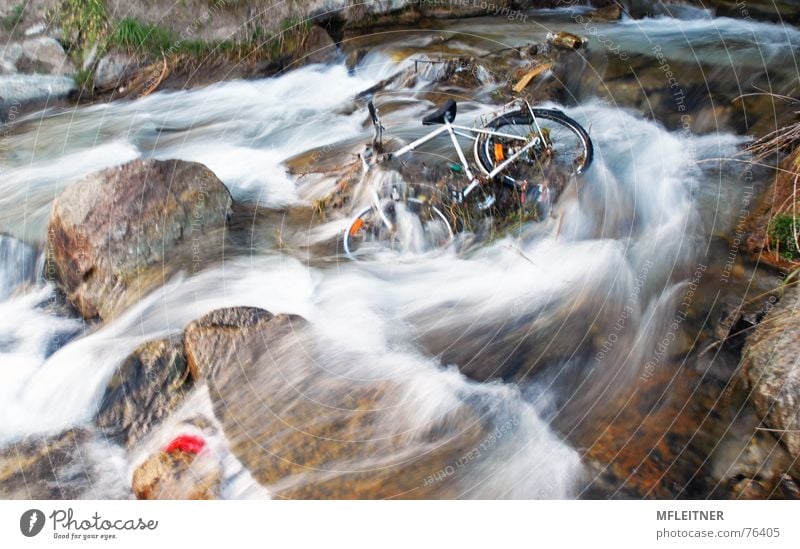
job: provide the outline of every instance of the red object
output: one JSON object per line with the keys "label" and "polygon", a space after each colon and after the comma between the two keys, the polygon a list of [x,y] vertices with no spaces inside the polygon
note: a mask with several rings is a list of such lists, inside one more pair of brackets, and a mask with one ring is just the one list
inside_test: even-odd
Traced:
{"label": "red object", "polygon": [[172,440],[164,449],[165,452],[170,453],[181,451],[185,453],[198,454],[203,450],[206,444],[203,438],[191,435],[180,435]]}

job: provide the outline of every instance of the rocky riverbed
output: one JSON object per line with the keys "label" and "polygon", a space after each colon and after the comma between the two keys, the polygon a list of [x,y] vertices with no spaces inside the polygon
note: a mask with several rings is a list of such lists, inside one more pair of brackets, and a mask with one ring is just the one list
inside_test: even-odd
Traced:
{"label": "rocky riverbed", "polygon": [[[800,43],[795,6],[752,3],[747,15],[730,2],[711,3],[716,14],[682,2],[652,10],[636,2],[576,7],[563,2],[505,2],[489,7],[428,2],[303,2],[274,14],[264,4],[186,2],[165,18],[158,3],[125,11],[121,3],[97,1],[98,12],[77,9],[75,2],[35,2],[3,12],[9,41],[0,59],[0,95],[7,111],[0,157],[0,367],[5,421],[0,427],[0,496],[10,498],[754,498],[798,498],[797,319],[795,205],[798,142],[755,140],[789,134],[798,117],[790,94],[798,76],[789,62]],[[362,178],[358,155],[371,137],[364,99],[378,103],[391,147],[421,136],[420,117],[447,98],[457,98],[461,123],[478,122],[515,96],[563,110],[590,130],[596,158],[588,172],[558,188],[543,219],[493,219],[491,226],[469,226],[448,249],[354,263],[342,255],[340,235],[356,210],[368,203],[370,185],[443,187],[452,180],[447,143],[434,144],[404,165]]]}

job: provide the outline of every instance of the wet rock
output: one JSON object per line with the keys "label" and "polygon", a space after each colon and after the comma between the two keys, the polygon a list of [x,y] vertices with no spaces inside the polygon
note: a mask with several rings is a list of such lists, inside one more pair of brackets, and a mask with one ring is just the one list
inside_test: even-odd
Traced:
{"label": "wet rock", "polygon": [[[695,6],[698,10],[706,10],[718,16],[746,19],[761,19],[796,24],[800,19],[800,5],[795,2],[776,2],[769,0],[749,0],[745,2],[738,0],[688,0],[684,2],[672,2],[666,4],[670,13],[677,14],[688,5]],[[630,4],[634,7],[633,13],[636,17],[651,14],[661,14],[652,10],[665,7],[643,0],[631,0]]]}
{"label": "wet rock", "polygon": [[0,448],[0,499],[38,499],[119,498],[128,497],[127,489],[98,483],[98,478],[105,474],[117,476],[122,475],[119,456],[105,444],[96,442],[88,430],[72,429],[53,436],[33,436]]}
{"label": "wet rock", "polygon": [[[449,0],[420,0],[418,9],[423,16],[433,18],[449,18],[470,17],[489,14],[503,14],[502,10],[506,10],[504,14],[507,16],[513,8],[510,0],[497,0],[490,3],[474,2],[452,2]],[[535,4],[538,2],[531,2],[531,4]],[[538,7],[534,5],[529,6],[530,7]]]}
{"label": "wet rock", "polygon": [[588,14],[588,19],[594,22],[607,22],[616,21],[620,19],[622,15],[622,9],[618,3],[613,3],[599,8],[593,11]]}
{"label": "wet rock", "polygon": [[[218,353],[220,349],[225,349],[229,352],[234,352],[240,346],[260,336],[274,318],[272,314],[265,310],[253,307],[237,307],[216,310],[189,324],[184,333],[184,343],[189,370],[196,381],[215,375],[216,371],[208,368],[214,368],[224,363]],[[298,322],[303,322],[297,317]]]}
{"label": "wet rock", "polygon": [[378,0],[373,2],[350,2],[348,8],[342,12],[344,17],[344,27],[348,29],[362,29],[403,24],[409,24],[417,22],[420,18],[420,12],[416,9],[412,0]]}
{"label": "wet rock", "polygon": [[338,51],[335,42],[327,31],[319,26],[313,25],[306,36],[303,45],[303,51],[298,53],[299,64],[324,63],[332,62],[337,57]]}
{"label": "wet rock", "polygon": [[569,33],[562,31],[557,32],[548,32],[546,37],[547,41],[555,47],[568,50],[576,50],[582,47],[586,40],[585,39],[574,34]]}
{"label": "wet rock", "polygon": [[[730,498],[738,490],[746,490],[753,498],[763,494],[763,489],[774,490],[771,497],[789,497],[778,493],[784,483],[783,476],[791,461],[771,435],[757,430],[758,420],[746,405],[746,395],[740,384],[731,383],[730,376],[736,365],[735,357],[727,362],[722,354],[713,359],[692,357],[656,372],[651,378],[631,386],[614,401],[603,401],[603,420],[595,418],[577,428],[571,438],[578,447],[587,447],[585,454],[591,472],[581,496],[590,498],[721,499]],[[754,481],[751,487],[740,483],[745,479]]]}
{"label": "wet rock", "polygon": [[105,320],[159,285],[181,268],[195,270],[201,265],[218,257],[224,241],[224,230],[233,202],[227,189],[213,173],[201,164],[176,160],[139,160],[92,174],[69,186],[55,201],[48,228],[46,272],[56,281],[79,312],[87,319],[99,318]]}
{"label": "wet rock", "polygon": [[785,474],[791,466],[791,458],[772,433],[758,429],[760,422],[750,406],[741,407],[735,420],[729,423],[727,436],[721,440],[713,459],[715,463],[711,475],[718,483],[711,497],[715,499],[794,499],[791,493],[791,478]]}
{"label": "wet rock", "polygon": [[94,86],[99,90],[104,90],[118,87],[123,84],[136,68],[136,64],[133,59],[124,53],[116,52],[112,52],[103,57],[98,63],[94,73]]}
{"label": "wet rock", "polygon": [[153,427],[168,416],[184,399],[191,384],[181,342],[168,339],[146,342],[136,349],[119,367],[107,387],[95,420],[97,426],[109,436],[118,440],[129,449],[150,432]]}
{"label": "wet rock", "polygon": [[135,469],[132,480],[132,489],[137,499],[151,500],[162,499],[203,500],[219,499],[223,472],[221,464],[208,452],[177,449],[166,449],[152,455]]}
{"label": "wet rock", "polygon": [[364,48],[356,48],[348,53],[346,57],[345,64],[349,71],[354,71],[360,62],[361,62],[368,52],[368,50]]}
{"label": "wet rock", "polygon": [[795,478],[800,478],[800,428],[800,366],[797,351],[800,346],[800,290],[796,287],[787,288],[782,297],[748,339],[742,358],[741,372],[750,390],[750,399],[765,427],[775,430],[774,434],[789,453],[795,463],[792,474]]}
{"label": "wet rock", "polygon": [[271,314],[258,309],[236,308],[213,312],[186,329],[186,349],[197,369],[205,373],[214,407],[233,452],[258,481],[275,496],[285,498],[315,498],[456,497],[459,493],[458,482],[463,475],[455,473],[456,461],[478,446],[484,429],[476,416],[463,405],[455,405],[445,421],[431,422],[421,429],[409,428],[406,418],[414,412],[403,408],[407,388],[398,381],[337,374],[338,369],[350,367],[358,358],[321,352],[307,323],[299,316]]}

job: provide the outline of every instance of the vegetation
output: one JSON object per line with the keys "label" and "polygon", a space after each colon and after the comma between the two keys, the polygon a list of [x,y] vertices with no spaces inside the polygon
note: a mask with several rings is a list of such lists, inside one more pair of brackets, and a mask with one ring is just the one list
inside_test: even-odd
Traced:
{"label": "vegetation", "polygon": [[[93,61],[100,59],[109,51],[117,50],[127,52],[143,66],[154,64],[142,70],[151,73],[158,73],[157,78],[147,78],[146,94],[159,86],[164,76],[170,73],[192,71],[207,61],[225,60],[237,63],[244,61],[276,61],[290,56],[304,47],[311,25],[306,21],[294,18],[287,18],[279,23],[278,30],[271,32],[257,26],[246,39],[238,41],[227,40],[213,41],[182,37],[169,28],[127,17],[115,22],[110,20],[106,7],[106,0],[60,0],[54,12],[50,14],[50,20],[64,31],[63,43],[78,67],[84,67],[75,77],[77,85],[86,92],[91,92],[94,87],[93,77],[94,73]],[[227,0],[226,5],[236,4],[236,0]]]}
{"label": "vegetation", "polygon": [[52,17],[63,30],[65,39],[71,51],[76,52],[82,52],[83,48],[102,43],[107,35],[108,31],[108,23],[105,0],[62,0]]}
{"label": "vegetation", "polygon": [[142,23],[132,18],[124,18],[115,25],[108,39],[108,46],[114,46],[132,53],[142,53],[152,56],[162,56],[171,49],[175,41],[171,31],[155,25]]}
{"label": "vegetation", "polygon": [[784,259],[791,261],[795,261],[800,259],[800,248],[798,245],[798,235],[800,235],[800,220],[790,215],[785,214],[781,214],[776,216],[771,220],[768,231],[770,246]]}
{"label": "vegetation", "polygon": [[22,20],[24,16],[25,4],[19,4],[12,7],[9,11],[0,21],[4,30],[10,32],[14,31]]}

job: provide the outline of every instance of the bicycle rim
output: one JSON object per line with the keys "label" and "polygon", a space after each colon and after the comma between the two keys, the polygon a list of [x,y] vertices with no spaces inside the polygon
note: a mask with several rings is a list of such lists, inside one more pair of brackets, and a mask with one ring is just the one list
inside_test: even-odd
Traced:
{"label": "bicycle rim", "polygon": [[476,140],[474,152],[476,160],[483,171],[487,174],[522,148],[534,142],[518,159],[504,169],[499,176],[516,184],[541,182],[556,177],[567,177],[581,173],[586,170],[592,161],[593,149],[590,138],[582,126],[559,111],[548,109],[532,109],[533,115],[526,109],[520,109],[495,118],[485,128],[511,137],[506,137],[490,134],[483,134]]}
{"label": "bicycle rim", "polygon": [[398,202],[390,202],[382,206],[382,212],[374,206],[366,208],[357,214],[344,233],[343,240],[345,254],[352,259],[361,259],[387,253],[419,253],[446,246],[453,238],[453,232],[446,217],[439,209],[424,201],[411,198],[406,203]]}

